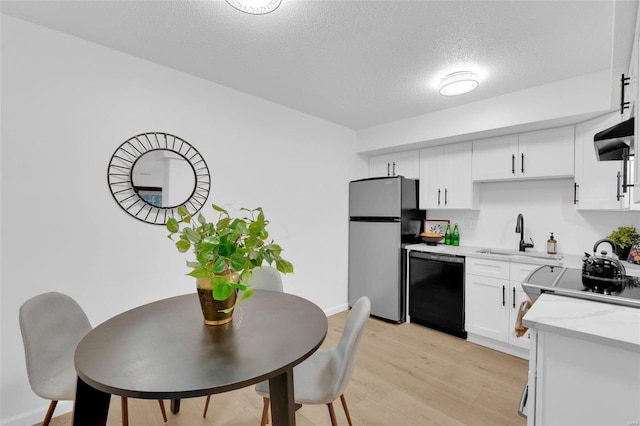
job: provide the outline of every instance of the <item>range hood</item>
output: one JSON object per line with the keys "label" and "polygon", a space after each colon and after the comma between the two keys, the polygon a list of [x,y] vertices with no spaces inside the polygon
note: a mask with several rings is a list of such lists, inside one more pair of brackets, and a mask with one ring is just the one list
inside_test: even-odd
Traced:
{"label": "range hood", "polygon": [[627,159],[629,154],[633,154],[634,128],[634,117],[629,119],[600,132],[594,135],[594,144],[598,161],[614,161]]}

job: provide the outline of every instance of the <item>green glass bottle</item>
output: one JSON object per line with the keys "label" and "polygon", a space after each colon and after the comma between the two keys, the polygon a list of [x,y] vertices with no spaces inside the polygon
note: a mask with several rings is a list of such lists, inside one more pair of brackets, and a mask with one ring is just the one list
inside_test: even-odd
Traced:
{"label": "green glass bottle", "polygon": [[459,246],[460,240],[460,236],[457,222],[454,226],[454,228],[453,233],[451,239],[453,247],[454,246]]}
{"label": "green glass bottle", "polygon": [[444,244],[447,245],[451,245],[452,243],[452,239],[450,226],[448,223],[445,231]]}

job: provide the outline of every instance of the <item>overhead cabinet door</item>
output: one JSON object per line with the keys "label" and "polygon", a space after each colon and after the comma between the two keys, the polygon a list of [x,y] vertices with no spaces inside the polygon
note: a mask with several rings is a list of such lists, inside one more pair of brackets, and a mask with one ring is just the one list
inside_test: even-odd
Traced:
{"label": "overhead cabinet door", "polygon": [[616,112],[603,117],[599,117],[576,125],[576,140],[575,161],[576,167],[574,193],[574,204],[578,210],[619,210],[625,208],[624,199],[618,199],[616,195],[620,191],[618,183],[617,176],[621,171],[621,161],[597,161],[593,138],[596,133],[619,122],[619,114]]}
{"label": "overhead cabinet door", "polygon": [[442,146],[427,148],[420,151],[420,170],[419,203],[421,209],[434,209],[439,208],[443,201],[443,196],[441,187],[440,160],[442,153]]}
{"label": "overhead cabinet door", "polygon": [[471,176],[472,158],[472,142],[466,142],[457,144],[445,145],[441,164],[446,187],[446,203],[445,207],[451,209],[471,209],[475,207],[475,202],[473,190],[473,184]]}
{"label": "overhead cabinet door", "polygon": [[572,126],[571,126],[511,135],[474,141],[473,148],[472,177],[474,181],[481,181],[570,177],[574,175],[574,131]]}
{"label": "overhead cabinet door", "polygon": [[516,176],[516,154],[518,150],[518,134],[480,140],[473,142],[472,176],[474,181],[501,180],[510,179]]}
{"label": "overhead cabinet door", "polygon": [[410,179],[418,179],[419,175],[419,154],[418,150],[413,150],[409,151],[405,151],[388,154],[378,155],[369,157],[369,177],[382,177],[403,176]]}
{"label": "overhead cabinet door", "polygon": [[521,178],[566,177],[574,176],[574,126],[569,126],[519,134],[518,141],[517,176]]}
{"label": "overhead cabinet door", "polygon": [[473,209],[475,204],[471,174],[472,142],[438,146],[424,149],[420,151],[420,209]]}

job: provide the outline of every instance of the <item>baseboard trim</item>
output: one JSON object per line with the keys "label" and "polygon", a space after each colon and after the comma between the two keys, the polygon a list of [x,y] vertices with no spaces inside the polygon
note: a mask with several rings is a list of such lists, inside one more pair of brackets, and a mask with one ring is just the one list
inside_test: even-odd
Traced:
{"label": "baseboard trim", "polygon": [[344,303],[335,307],[324,310],[326,316],[330,316],[347,310],[349,309],[348,303]]}
{"label": "baseboard trim", "polygon": [[467,341],[483,346],[524,359],[529,359],[529,350],[508,344],[478,335],[472,333],[468,333],[467,337]]}

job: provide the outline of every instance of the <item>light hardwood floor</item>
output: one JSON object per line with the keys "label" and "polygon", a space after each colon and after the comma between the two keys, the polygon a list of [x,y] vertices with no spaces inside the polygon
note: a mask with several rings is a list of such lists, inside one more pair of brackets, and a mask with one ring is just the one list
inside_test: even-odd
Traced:
{"label": "light hardwood floor", "polygon": [[[527,378],[527,361],[470,343],[464,340],[414,324],[391,324],[372,318],[368,322],[360,346],[354,375],[345,393],[354,425],[505,425],[524,426],[527,422],[516,413],[522,390]],[[262,400],[251,387],[213,396],[206,420],[202,416],[204,397],[182,400],[180,413],[173,415],[166,400],[169,421],[164,423],[156,400],[129,399],[129,421],[132,426],[182,426],[259,425],[262,405]],[[303,406],[296,414],[296,424],[302,426],[330,424],[327,406]],[[348,312],[344,312],[330,317],[328,335],[323,347],[333,347],[340,336]],[[113,397],[107,425],[121,426],[120,399]],[[52,426],[71,425],[71,413],[54,418]],[[339,401],[334,404],[339,425],[347,425],[346,418]]]}

